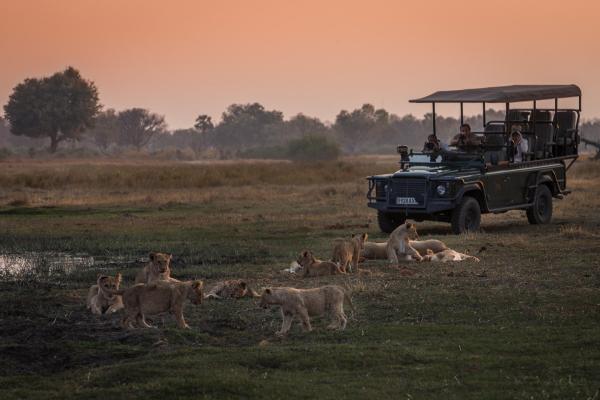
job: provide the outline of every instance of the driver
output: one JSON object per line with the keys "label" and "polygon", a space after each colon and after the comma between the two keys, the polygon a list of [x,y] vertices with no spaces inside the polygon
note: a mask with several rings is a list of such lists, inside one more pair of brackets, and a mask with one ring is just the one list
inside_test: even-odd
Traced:
{"label": "driver", "polygon": [[460,129],[460,133],[458,134],[451,140],[450,145],[458,147],[460,149],[464,149],[469,147],[481,145],[481,139],[474,135],[471,131],[470,125],[465,123],[461,125]]}

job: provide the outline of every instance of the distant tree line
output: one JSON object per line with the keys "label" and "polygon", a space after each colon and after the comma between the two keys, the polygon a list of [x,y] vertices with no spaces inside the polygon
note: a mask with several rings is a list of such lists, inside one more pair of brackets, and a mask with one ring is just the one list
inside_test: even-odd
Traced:
{"label": "distant tree line", "polygon": [[[177,154],[187,153],[189,157],[258,157],[304,159],[335,158],[338,154],[381,153],[393,153],[398,143],[420,148],[432,129],[432,113],[427,113],[422,119],[411,115],[399,116],[367,103],[351,111],[341,110],[332,124],[325,123],[318,119],[301,114],[285,119],[281,111],[267,109],[259,103],[232,104],[222,114],[220,121],[215,124],[209,115],[199,114],[193,127],[169,131],[163,116],[141,108],[134,108],[118,111],[110,108],[102,109],[95,84],[83,78],[77,69],[70,67],[49,77],[27,79],[15,87],[4,109],[4,119],[0,117],[0,148],[13,149],[28,149],[32,153],[48,145],[50,152],[56,152],[61,143],[85,148],[105,154],[115,154],[124,149],[152,152],[172,150]],[[446,141],[459,130],[459,122],[456,118],[436,116],[437,135]],[[582,122],[581,134],[593,140],[600,140],[600,120]],[[475,130],[483,126],[482,115],[476,115],[465,119]],[[485,112],[488,120],[503,120],[504,112],[491,110]]]}

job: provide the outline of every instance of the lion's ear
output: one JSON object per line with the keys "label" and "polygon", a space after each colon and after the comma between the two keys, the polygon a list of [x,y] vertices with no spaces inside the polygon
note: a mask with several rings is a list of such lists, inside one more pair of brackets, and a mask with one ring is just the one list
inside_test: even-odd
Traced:
{"label": "lion's ear", "polygon": [[309,252],[308,250],[304,250],[302,253],[303,258],[304,257],[308,256]]}
{"label": "lion's ear", "polygon": [[202,288],[203,286],[203,281],[199,280],[195,280],[193,283],[193,287],[196,288]]}
{"label": "lion's ear", "polygon": [[115,278],[117,282],[121,282],[122,278],[122,274],[120,272],[116,274]]}
{"label": "lion's ear", "polygon": [[167,257],[170,261],[171,260],[173,256],[170,252],[169,254],[168,252]]}
{"label": "lion's ear", "polygon": [[244,290],[247,286],[247,283],[245,281],[241,281],[240,284],[240,285]]}
{"label": "lion's ear", "polygon": [[150,254],[149,252],[149,257],[151,261],[155,261],[156,255],[156,253],[155,252],[151,252]]}
{"label": "lion's ear", "polygon": [[406,225],[406,227],[410,229],[411,228],[413,227],[413,224],[409,222],[407,222]]}
{"label": "lion's ear", "polygon": [[272,292],[270,288],[266,288],[264,291],[265,294],[270,294],[268,295],[272,294]]}
{"label": "lion's ear", "polygon": [[365,241],[368,239],[368,235],[367,233],[363,233],[362,236],[362,240]]}

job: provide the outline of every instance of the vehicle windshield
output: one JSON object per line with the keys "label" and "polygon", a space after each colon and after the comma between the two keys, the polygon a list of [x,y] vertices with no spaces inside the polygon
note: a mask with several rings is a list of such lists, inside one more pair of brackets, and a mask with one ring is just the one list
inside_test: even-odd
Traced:
{"label": "vehicle windshield", "polygon": [[420,165],[430,165],[459,164],[470,165],[474,163],[482,163],[483,161],[482,154],[475,152],[447,151],[431,153],[415,152],[414,151],[408,154],[408,163],[413,166]]}

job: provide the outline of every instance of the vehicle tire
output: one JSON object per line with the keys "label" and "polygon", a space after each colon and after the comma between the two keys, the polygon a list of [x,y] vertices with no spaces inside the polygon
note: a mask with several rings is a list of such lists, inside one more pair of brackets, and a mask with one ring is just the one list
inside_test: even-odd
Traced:
{"label": "vehicle tire", "polygon": [[378,224],[381,231],[385,233],[391,233],[395,229],[406,221],[406,216],[401,214],[390,213],[386,213],[378,210],[377,220],[378,218]]}
{"label": "vehicle tire", "polygon": [[533,206],[526,211],[527,218],[530,224],[546,224],[550,222],[552,218],[552,194],[547,185],[541,184],[536,189]]}
{"label": "vehicle tire", "polygon": [[462,234],[462,233],[478,231],[480,227],[481,217],[481,211],[479,203],[475,198],[468,196],[464,196],[460,204],[453,210],[451,220],[452,231],[456,234]]}

